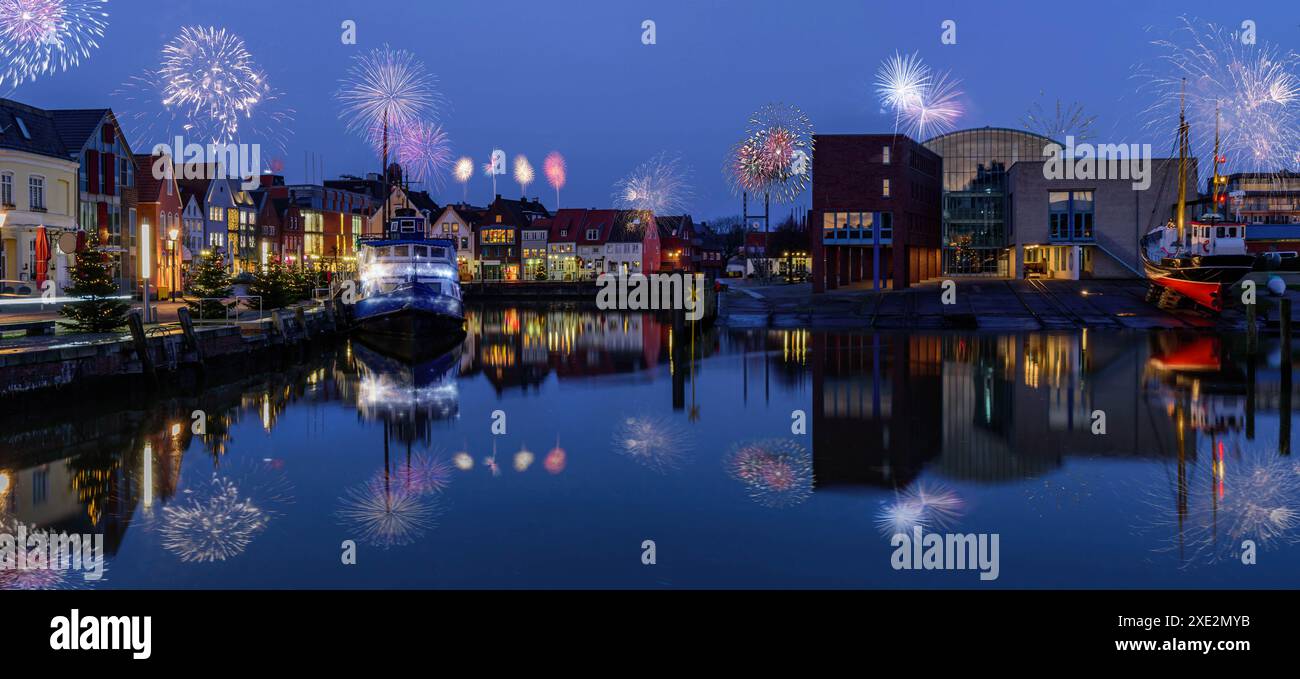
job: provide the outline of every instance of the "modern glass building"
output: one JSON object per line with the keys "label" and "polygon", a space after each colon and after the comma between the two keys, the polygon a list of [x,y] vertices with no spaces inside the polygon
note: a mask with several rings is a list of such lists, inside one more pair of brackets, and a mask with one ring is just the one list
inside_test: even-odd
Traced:
{"label": "modern glass building", "polygon": [[942,270],[944,274],[1004,276],[1012,275],[1011,252],[1014,248],[1014,238],[1009,229],[1007,215],[1008,171],[1013,164],[1022,160],[1043,160],[1043,147],[1054,142],[1049,138],[1019,130],[986,127],[948,133],[931,139],[923,145],[943,158],[943,204]]}

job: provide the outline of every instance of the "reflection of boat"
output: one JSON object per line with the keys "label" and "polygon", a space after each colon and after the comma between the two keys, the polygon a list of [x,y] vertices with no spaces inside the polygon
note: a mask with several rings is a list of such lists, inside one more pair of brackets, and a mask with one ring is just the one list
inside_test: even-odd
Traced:
{"label": "reflection of boat", "polygon": [[[430,421],[451,419],[457,415],[459,398],[457,381],[460,353],[457,347],[438,355],[421,357],[414,361],[387,353],[363,341],[352,343],[352,355],[358,367],[358,389],[357,408],[364,418],[378,417],[405,426],[414,425],[423,429]],[[413,438],[425,438],[417,433]]]}
{"label": "reflection of boat", "polygon": [[464,336],[464,320],[461,294],[455,257],[455,243],[449,239],[431,237],[426,221],[412,209],[400,209],[389,223],[386,235],[361,239],[358,250],[358,266],[361,282],[361,297],[355,305],[354,318],[361,330],[368,334],[409,342],[413,347],[433,339]]}
{"label": "reflection of boat", "polygon": [[[1206,215],[1185,225],[1189,127],[1180,112],[1178,192],[1177,213],[1167,226],[1154,228],[1141,239],[1139,251],[1146,276],[1152,283],[1149,301],[1158,301],[1162,308],[1174,308],[1186,300],[1216,312],[1222,311],[1225,290],[1251,271],[1255,264],[1255,256],[1247,251],[1245,240],[1246,224],[1229,222],[1217,214]],[[1212,203],[1217,210],[1221,178],[1218,173],[1219,148],[1216,128],[1215,162]]]}

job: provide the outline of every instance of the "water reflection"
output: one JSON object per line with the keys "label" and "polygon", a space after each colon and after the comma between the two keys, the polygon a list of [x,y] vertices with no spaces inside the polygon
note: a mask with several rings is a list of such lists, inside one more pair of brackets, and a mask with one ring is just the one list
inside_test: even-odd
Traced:
{"label": "water reflection", "polygon": [[[208,383],[199,394],[173,394],[142,404],[85,404],[74,418],[59,414],[6,418],[0,442],[0,517],[49,530],[105,533],[109,557],[117,556],[128,533],[146,536],[120,573],[150,583],[152,549],[172,564],[261,563],[256,545],[356,539],[399,558],[439,539],[462,540],[470,526],[508,526],[516,516],[534,517],[571,550],[570,572],[624,524],[655,526],[661,516],[701,516],[740,534],[789,538],[816,529],[831,543],[860,544],[866,535],[966,527],[996,513],[998,532],[1051,530],[1052,550],[1087,555],[1104,530],[1112,559],[1167,559],[1179,566],[1219,562],[1249,538],[1300,563],[1289,549],[1300,527],[1300,470],[1289,457],[1292,384],[1281,373],[1277,341],[1251,359],[1237,338],[1176,333],[999,335],[848,333],[679,327],[653,316],[538,307],[469,309],[467,338],[457,347],[412,357],[356,341],[257,376]],[[827,561],[819,568],[858,585],[865,565]],[[500,408],[510,412],[510,435],[490,436],[488,414]],[[808,413],[808,436],[790,434],[791,412]],[[276,475],[292,477],[297,491],[266,492]],[[524,533],[504,532],[498,550],[529,543]],[[1083,568],[1063,580],[1084,586],[1099,574]],[[748,570],[717,555],[709,562],[734,575]],[[247,575],[226,573],[208,586],[239,585]],[[767,573],[800,571],[777,555]],[[717,537],[704,534],[687,546],[707,551]],[[776,577],[750,584],[801,584]],[[490,566],[464,561],[464,573]]]}

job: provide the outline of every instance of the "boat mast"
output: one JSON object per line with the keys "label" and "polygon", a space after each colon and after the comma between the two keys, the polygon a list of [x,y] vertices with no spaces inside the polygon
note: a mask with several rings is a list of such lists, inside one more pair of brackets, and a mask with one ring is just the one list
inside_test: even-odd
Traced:
{"label": "boat mast", "polygon": [[1189,130],[1185,115],[1185,92],[1186,78],[1182,82],[1182,92],[1180,96],[1180,121],[1178,133],[1179,156],[1178,175],[1178,198],[1176,220],[1178,243],[1186,243],[1186,227],[1185,223],[1187,162],[1189,139]]}
{"label": "boat mast", "polygon": [[[1219,201],[1220,187],[1223,181],[1219,173],[1219,168],[1221,160],[1220,153],[1220,135],[1219,131],[1220,113],[1218,105],[1216,101],[1216,114],[1215,137],[1212,185],[1212,210],[1215,215],[1219,215]],[[1226,209],[1224,216],[1226,221]]]}

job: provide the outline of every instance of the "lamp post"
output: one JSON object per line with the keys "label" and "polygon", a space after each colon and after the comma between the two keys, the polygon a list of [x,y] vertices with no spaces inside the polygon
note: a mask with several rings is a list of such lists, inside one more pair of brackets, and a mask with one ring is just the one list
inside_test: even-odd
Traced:
{"label": "lamp post", "polygon": [[169,239],[170,264],[172,272],[172,284],[170,294],[170,299],[174,302],[179,284],[179,274],[177,257],[178,251],[178,244],[179,230],[174,226],[168,231]]}
{"label": "lamp post", "polygon": [[141,260],[143,318],[144,322],[153,322],[149,301],[149,288],[152,245],[150,237],[150,225],[147,219],[141,222]]}

